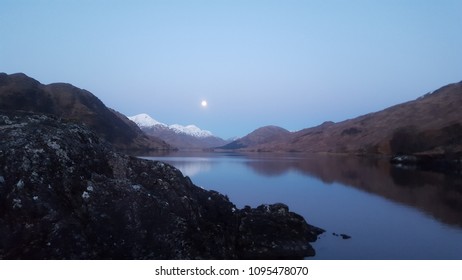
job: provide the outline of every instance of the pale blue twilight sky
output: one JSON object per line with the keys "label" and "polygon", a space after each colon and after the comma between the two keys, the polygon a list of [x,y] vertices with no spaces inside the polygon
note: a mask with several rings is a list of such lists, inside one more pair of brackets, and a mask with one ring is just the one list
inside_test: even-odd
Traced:
{"label": "pale blue twilight sky", "polygon": [[[164,123],[195,124],[222,137],[242,136],[261,126],[272,124],[295,130],[317,125],[327,120],[340,121],[413,99],[446,84],[462,80],[462,1],[389,0],[374,1],[218,0],[111,1],[95,0],[0,0],[0,72],[12,73],[23,72],[43,83],[66,82],[91,91],[107,105],[127,115],[146,113]],[[201,99],[206,99],[209,105],[206,109],[200,106]]]}

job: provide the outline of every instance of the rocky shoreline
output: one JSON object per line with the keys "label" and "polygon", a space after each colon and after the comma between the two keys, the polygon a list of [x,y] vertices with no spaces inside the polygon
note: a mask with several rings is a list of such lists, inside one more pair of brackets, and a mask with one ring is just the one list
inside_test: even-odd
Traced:
{"label": "rocky shoreline", "polygon": [[222,194],[197,187],[177,169],[165,163],[145,160],[115,152],[110,145],[84,126],[50,116],[16,111],[0,112],[0,232],[0,259],[298,259],[315,255],[314,251],[309,242],[314,242],[323,230],[310,225],[300,216],[292,212],[284,204],[264,205],[254,208],[239,209]]}
{"label": "rocky shoreline", "polygon": [[424,170],[428,170],[440,172],[451,173],[462,173],[462,153],[449,153],[427,154],[422,153],[422,154],[399,155],[395,155],[390,158],[390,163],[397,167],[412,168],[418,168]]}

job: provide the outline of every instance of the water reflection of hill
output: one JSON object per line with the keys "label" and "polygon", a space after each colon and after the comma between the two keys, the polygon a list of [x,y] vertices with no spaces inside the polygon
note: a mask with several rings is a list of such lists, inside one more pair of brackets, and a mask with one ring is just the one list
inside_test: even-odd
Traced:
{"label": "water reflection of hill", "polygon": [[190,161],[180,162],[170,161],[170,163],[174,165],[177,168],[186,176],[193,176],[200,173],[209,171],[212,167],[212,163],[208,160],[204,159],[194,159]]}
{"label": "water reflection of hill", "polygon": [[258,156],[249,156],[252,160],[245,162],[255,172],[268,176],[277,176],[289,171],[295,171],[318,178],[326,183],[336,182],[357,188],[370,193],[376,194],[391,200],[417,208],[445,223],[462,226],[462,177],[457,175],[397,168],[390,165],[387,160],[359,157],[312,155],[308,157],[284,157],[262,158]]}

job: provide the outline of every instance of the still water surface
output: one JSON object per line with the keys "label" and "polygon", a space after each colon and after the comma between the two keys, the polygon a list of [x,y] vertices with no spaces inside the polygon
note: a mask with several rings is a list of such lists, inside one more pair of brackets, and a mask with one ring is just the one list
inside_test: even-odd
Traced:
{"label": "still water surface", "polygon": [[[230,200],[240,208],[248,205],[255,207],[261,204],[281,202],[287,204],[291,211],[301,214],[309,223],[327,230],[313,245],[316,251],[315,259],[462,259],[462,176],[398,168],[392,166],[385,160],[352,157],[286,154],[189,153],[178,153],[156,155],[142,158],[162,161],[172,164],[192,179],[195,184],[204,188],[218,191],[229,196]],[[353,238],[344,240],[332,233],[349,235]]]}

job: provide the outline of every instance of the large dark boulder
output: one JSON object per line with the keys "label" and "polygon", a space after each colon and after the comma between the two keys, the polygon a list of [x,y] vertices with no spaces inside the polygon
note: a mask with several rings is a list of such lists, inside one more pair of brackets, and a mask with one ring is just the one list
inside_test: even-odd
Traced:
{"label": "large dark boulder", "polygon": [[0,259],[225,259],[248,258],[299,258],[315,254],[309,243],[314,241],[319,233],[300,216],[290,212],[285,205],[274,205],[262,206],[256,209],[247,208],[240,210],[223,195],[197,187],[177,169],[164,163],[144,160],[114,152],[111,146],[85,127],[51,117],[20,112],[0,112]]}
{"label": "large dark boulder", "polygon": [[309,242],[315,242],[318,235],[324,232],[322,229],[300,222],[303,218],[297,214],[289,211],[287,205],[278,203],[271,205],[262,205],[254,209],[249,207],[246,207],[240,211],[240,218],[239,229],[240,233],[238,245],[239,247],[238,253],[240,258],[247,259],[285,259],[302,258],[308,255],[313,257],[315,253]]}

